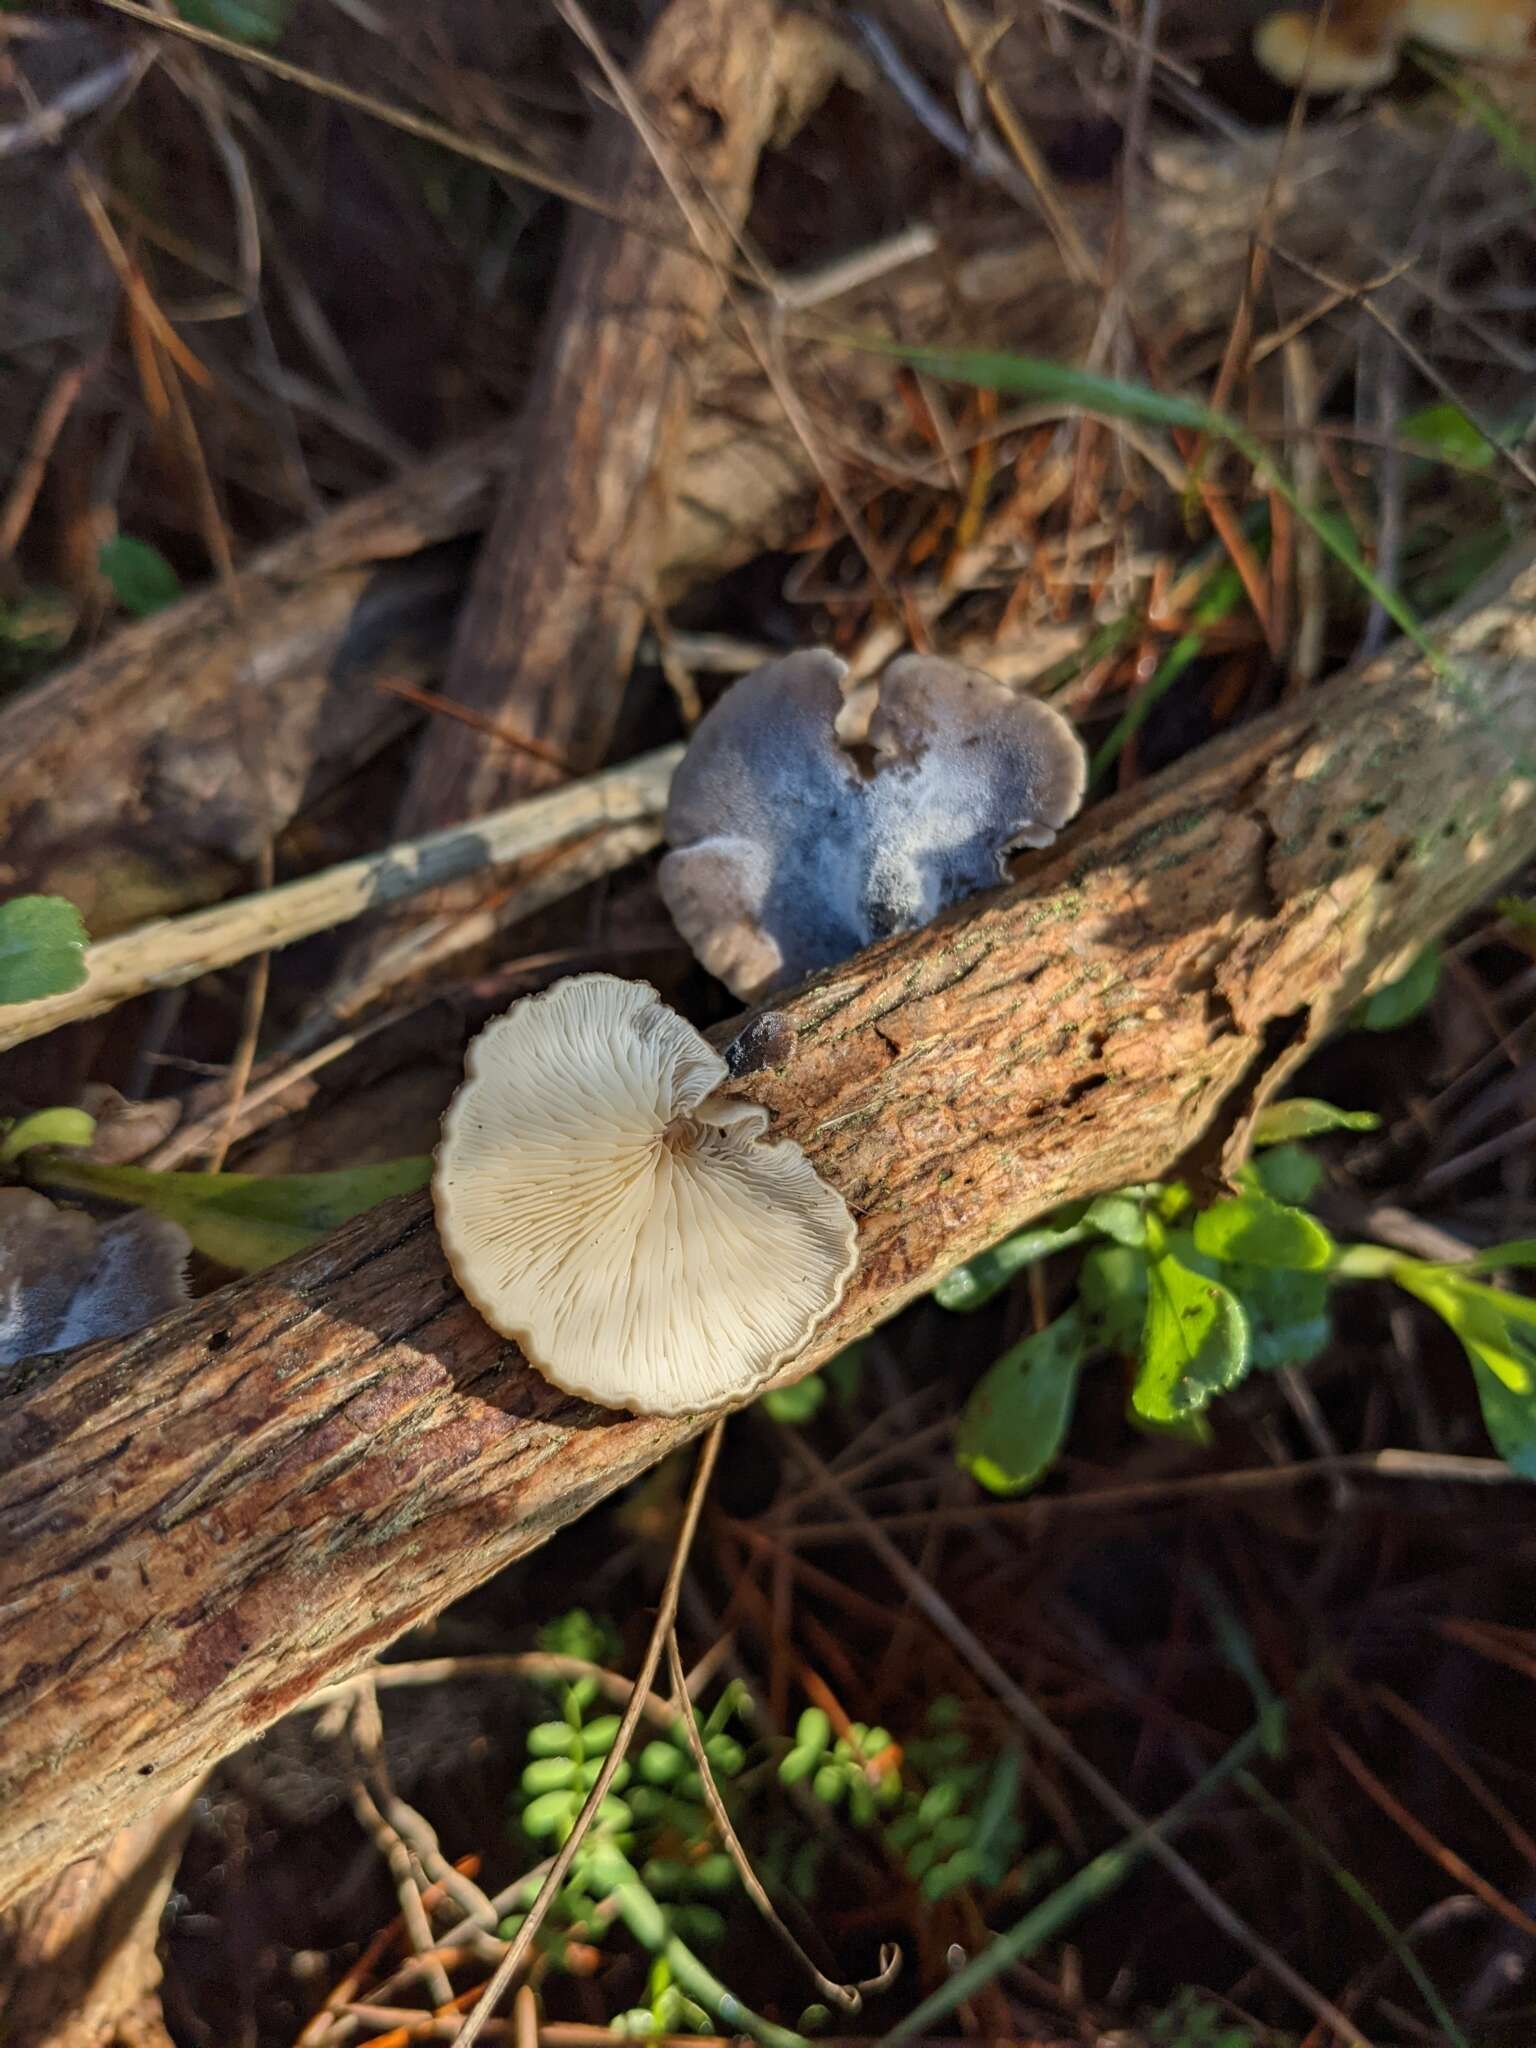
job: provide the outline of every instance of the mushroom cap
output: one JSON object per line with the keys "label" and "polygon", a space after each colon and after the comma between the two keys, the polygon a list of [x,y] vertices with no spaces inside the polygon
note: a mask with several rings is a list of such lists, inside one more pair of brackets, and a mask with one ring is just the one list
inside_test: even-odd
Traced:
{"label": "mushroom cap", "polygon": [[103,1338],[129,1335],[187,1299],[186,1270],[191,1244],[181,1224],[140,1211],[103,1225],[81,1212],[59,1208],[42,1194],[23,1188],[0,1189],[0,1368],[34,1356],[66,1350]]}
{"label": "mushroom cap", "polygon": [[1342,8],[1334,20],[1321,24],[1316,16],[1291,9],[1271,14],[1258,24],[1253,41],[1255,55],[1264,69],[1286,86],[1299,87],[1305,75],[1309,90],[1320,94],[1372,90],[1389,82],[1397,70],[1402,27],[1394,22],[1389,29],[1370,18],[1355,24]]}
{"label": "mushroom cap", "polygon": [[768,665],[738,682],[699,723],[671,787],[659,884],[675,923],[703,964],[747,1000],[836,962],[895,932],[915,929],[963,897],[1006,880],[1008,856],[1020,846],[1046,846],[1082,803],[1087,769],[1081,744],[1065,718],[1036,698],[1016,694],[983,673],[933,656],[907,655],[889,664],[876,687],[858,685],[850,729],[842,684],[847,665],[825,650],[809,650]]}
{"label": "mushroom cap", "polygon": [[714,1095],[729,1076],[724,1060],[647,984],[587,973],[517,1002],[470,1043],[464,1080],[444,1116],[432,1184],[439,1234],[455,1278],[481,1315],[558,1387],[598,1403],[651,1414],[691,1413],[741,1401],[798,1349],[839,1300],[856,1265],[855,1224],[845,1204],[793,1142],[765,1140],[766,1110]]}

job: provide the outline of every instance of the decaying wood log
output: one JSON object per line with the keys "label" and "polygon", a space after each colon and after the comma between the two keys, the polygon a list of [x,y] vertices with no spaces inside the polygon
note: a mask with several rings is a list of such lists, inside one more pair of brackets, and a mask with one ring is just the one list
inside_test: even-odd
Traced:
{"label": "decaying wood log", "polygon": [[162,1973],[158,1955],[160,1921],[191,1824],[191,1808],[199,1786],[195,1779],[115,1835],[99,1853],[72,1864],[0,1916],[0,2009],[8,2048],[172,2048],[157,1995]]}
{"label": "decaying wood log", "polygon": [[[1093,812],[1023,881],[829,973],[783,1003],[790,1054],[740,1083],[843,1192],[860,1221],[861,1264],[845,1304],[786,1375],[804,1372],[1005,1231],[1070,1197],[1165,1173],[1192,1148],[1240,1144],[1245,1119],[1353,1002],[1536,850],[1536,551],[1527,551],[1483,587],[1444,631],[1457,673],[1450,684],[1404,649],[1233,734]],[[409,1197],[358,1220],[309,1254],[216,1293],[135,1338],[37,1365],[0,1405],[0,1872],[22,1891],[600,1499],[699,1426],[605,1414],[555,1392],[481,1322],[451,1285],[423,1197]]]}
{"label": "decaying wood log", "polygon": [[[260,846],[399,733],[416,715],[374,687],[378,680],[435,683],[473,549],[501,486],[504,434],[461,445],[256,558],[234,579],[238,610],[215,588],[119,633],[99,650],[0,709],[0,890],[57,890],[79,903],[94,936],[209,901],[246,882]],[[756,365],[724,331],[711,339],[659,553],[662,601],[784,541],[803,519],[815,475]],[[982,220],[931,257],[820,309],[840,327],[958,345],[1003,345],[1071,359],[1093,329],[1098,302],[1064,278],[1053,245],[993,197]],[[1162,339],[1224,329],[1238,296],[1275,156],[1270,141],[1240,148],[1184,143],[1157,150],[1133,244],[1127,288],[1140,320]],[[1394,250],[1437,143],[1404,129],[1364,122],[1354,130],[1314,129],[1295,139],[1275,234],[1303,255],[1353,276],[1376,266],[1376,249],[1352,240],[1365,219],[1382,249]],[[898,445],[891,365],[790,333],[784,363],[832,459],[855,477],[867,473],[870,451]],[[237,706],[264,737],[264,779],[253,776],[242,746]],[[1098,233],[1104,200],[1083,201],[1084,232]],[[91,734],[91,774],[79,773],[81,734]]]}
{"label": "decaying wood log", "polygon": [[[665,526],[701,358],[720,309],[724,278],[717,267],[590,214],[572,222],[531,388],[515,430],[512,460],[455,637],[444,694],[553,748],[581,773],[605,759],[639,637],[657,593]],[[832,35],[772,0],[668,0],[648,38],[630,87],[652,135],[648,137],[617,107],[599,112],[582,161],[586,186],[622,200],[626,213],[677,236],[684,225],[652,148],[710,197],[704,244],[716,265],[733,257],[732,238],[746,217],[761,152],[783,122],[786,97],[793,99],[795,125],[825,95],[844,59]],[[551,782],[550,767],[526,754],[487,747],[480,731],[441,719],[423,737],[398,825],[403,837],[461,822]]]}

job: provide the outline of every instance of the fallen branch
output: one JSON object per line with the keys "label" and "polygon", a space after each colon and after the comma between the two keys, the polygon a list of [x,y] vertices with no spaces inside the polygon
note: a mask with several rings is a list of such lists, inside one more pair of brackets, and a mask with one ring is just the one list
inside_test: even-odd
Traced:
{"label": "fallen branch", "polygon": [[[674,745],[568,786],[515,803],[462,827],[449,828],[283,885],[132,931],[87,948],[85,982],[64,994],[0,1007],[0,1051],[68,1023],[95,1016],[147,991],[175,987],[260,952],[279,949],[426,890],[528,857],[600,829],[650,825],[638,848],[632,830],[608,833],[615,866],[660,840],[660,817],[680,748]],[[583,883],[603,868],[587,859],[576,872]]]}
{"label": "fallen branch", "polygon": [[[304,808],[324,799],[420,716],[377,683],[435,686],[477,538],[490,518],[509,456],[503,433],[459,446],[254,558],[233,580],[122,630],[96,652],[0,708],[0,891],[52,890],[76,900],[98,938],[246,886],[257,852]],[[891,272],[795,290],[782,367],[841,469],[857,478],[886,471],[907,430],[890,363],[829,347],[806,326],[808,301],[838,327],[933,344],[1000,345],[1074,360],[1095,329],[1097,296],[1065,280],[1053,246],[993,199],[989,214],[928,257]],[[658,543],[657,582],[662,603],[791,538],[803,521],[816,476],[759,369],[728,331],[711,336]],[[1224,329],[1241,289],[1274,157],[1270,145],[1179,144],[1156,151],[1125,289],[1145,331],[1171,337]],[[1373,224],[1388,249],[1414,206],[1436,138],[1364,121],[1355,130],[1312,129],[1297,138],[1275,232],[1303,256],[1343,266],[1369,182]],[[263,776],[242,757],[237,702],[264,738]],[[1311,291],[1285,276],[1282,319]],[[1098,233],[1103,198],[1084,201],[1086,232]],[[81,733],[91,733],[91,773],[78,773]]]}
{"label": "fallen branch", "polygon": [[[1092,814],[1016,888],[976,899],[937,925],[859,957],[783,1002],[793,1052],[741,1084],[846,1196],[860,1223],[861,1265],[842,1308],[786,1376],[805,1372],[1011,1228],[1069,1198],[1166,1173],[1192,1149],[1237,1151],[1251,1113],[1358,998],[1536,852],[1536,787],[1509,764],[1536,755],[1536,552],[1527,551],[1489,580],[1445,630],[1461,686],[1449,692],[1411,650],[1396,651],[1193,755]],[[590,1507],[701,1426],[603,1413],[556,1393],[473,1313],[447,1276],[425,1196],[391,1202],[285,1266],[225,1288],[135,1338],[37,1364],[0,1404],[0,1865],[12,1890],[22,1891]]]}

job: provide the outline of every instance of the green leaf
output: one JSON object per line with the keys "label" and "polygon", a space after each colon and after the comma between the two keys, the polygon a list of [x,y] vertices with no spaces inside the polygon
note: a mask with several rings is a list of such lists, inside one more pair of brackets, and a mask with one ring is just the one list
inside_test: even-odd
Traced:
{"label": "green leaf", "polygon": [[1527,1479],[1536,1480],[1536,1397],[1515,1392],[1473,1352],[1471,1356],[1475,1383],[1486,1428],[1495,1448],[1511,1469]]}
{"label": "green leaf", "polygon": [[1233,1294],[1219,1282],[1182,1264],[1170,1251],[1148,1261],[1148,1304],[1143,1333],[1142,1360],[1131,1397],[1138,1412],[1154,1421],[1176,1420],[1202,1409],[1216,1393],[1230,1389],[1242,1378],[1248,1367],[1248,1332],[1242,1309]]}
{"label": "green leaf", "polygon": [[1462,1277],[1459,1268],[1430,1267],[1405,1259],[1393,1269],[1401,1285],[1435,1310],[1455,1333],[1473,1361],[1494,1374],[1512,1394],[1528,1398],[1536,1393],[1536,1301]]}
{"label": "green leaf", "polygon": [[1441,949],[1436,941],[1425,948],[1402,976],[1378,989],[1355,1009],[1351,1020],[1355,1027],[1377,1032],[1397,1029],[1411,1021],[1427,1008],[1435,995],[1441,971]]}
{"label": "green leaf", "polygon": [[1430,1267],[1413,1260],[1403,1260],[1393,1269],[1400,1284],[1439,1313],[1461,1341],[1471,1363],[1484,1421],[1494,1446],[1515,1472],[1536,1480],[1536,1301],[1463,1278],[1463,1268]]}
{"label": "green leaf", "polygon": [[181,595],[181,586],[173,568],[153,545],[119,534],[101,544],[97,558],[98,567],[111,586],[120,606],[135,617],[146,617],[166,607]]}
{"label": "green leaf", "polygon": [[1461,408],[1449,402],[1439,402],[1423,407],[1399,421],[1399,436],[1440,460],[1466,468],[1485,469],[1493,462],[1496,450],[1489,439]]}
{"label": "green leaf", "polygon": [[1528,933],[1536,930],[1536,899],[1517,896],[1506,896],[1496,900],[1495,908],[1500,916],[1517,929]]}
{"label": "green leaf", "polygon": [[1249,1365],[1251,1370],[1272,1371],[1300,1368],[1312,1363],[1327,1347],[1332,1338],[1329,1276],[1320,1272],[1295,1271],[1238,1264],[1224,1264],[1220,1277],[1240,1301],[1249,1330]]}
{"label": "green leaf", "polygon": [[1082,1220],[1086,1228],[1124,1246],[1135,1248],[1145,1244],[1147,1233],[1143,1203],[1131,1189],[1097,1197],[1090,1205]]}
{"label": "green leaf", "polygon": [[1277,1201],[1255,1188],[1209,1206],[1194,1220],[1193,1237],[1196,1248],[1208,1258],[1297,1271],[1321,1271],[1330,1264],[1335,1246],[1328,1232],[1303,1210]]}
{"label": "green leaf", "polygon": [[1453,1273],[1467,1275],[1536,1266],[1536,1239],[1505,1241],[1448,1268]]}
{"label": "green leaf", "polygon": [[414,1157],[333,1172],[287,1176],[158,1172],[138,1167],[103,1165],[52,1152],[35,1159],[30,1176],[37,1185],[95,1195],[155,1211],[181,1224],[200,1253],[239,1271],[257,1271],[301,1250],[341,1223],[389,1198],[427,1185],[431,1171],[431,1157]]}
{"label": "green leaf", "polygon": [[1022,1270],[1050,1254],[1080,1242],[1092,1234],[1080,1211],[1074,1220],[1065,1224],[1058,1220],[1026,1228],[947,1274],[934,1289],[934,1299],[945,1309],[967,1313],[986,1304]]}
{"label": "green leaf", "polygon": [[11,1163],[29,1149],[42,1146],[89,1147],[95,1134],[95,1119],[82,1109],[57,1107],[33,1113],[11,1124],[0,1140],[0,1164]]}
{"label": "green leaf", "polygon": [[773,1420],[788,1426],[800,1426],[812,1420],[824,1405],[827,1397],[827,1386],[819,1373],[812,1373],[790,1386],[771,1389],[761,1397],[761,1406]]}
{"label": "green leaf", "polygon": [[280,40],[294,13],[297,0],[176,0],[176,9],[183,19],[236,40],[259,46],[273,46]]}
{"label": "green leaf", "polygon": [[1255,1148],[1285,1144],[1338,1130],[1369,1131],[1379,1127],[1380,1118],[1372,1112],[1344,1110],[1319,1099],[1296,1097],[1270,1103],[1259,1114],[1253,1127],[1252,1142]]}
{"label": "green leaf", "polygon": [[970,1395],[957,1429],[956,1458],[989,1492],[1012,1495],[1032,1485],[1056,1458],[1070,1420],[1078,1375],[1088,1343],[1082,1316],[1074,1306],[1046,1328],[1026,1338],[996,1360]]}
{"label": "green leaf", "polygon": [[1245,1172],[1252,1177],[1245,1184],[1256,1187],[1280,1203],[1301,1207],[1309,1202],[1323,1180],[1323,1168],[1303,1144],[1281,1144],[1256,1155]]}
{"label": "green leaf", "polygon": [[1146,1313],[1147,1293],[1147,1260],[1143,1252],[1114,1244],[1097,1246],[1084,1258],[1079,1275],[1079,1304],[1090,1341],[1120,1355],[1130,1355],[1138,1349]]}
{"label": "green leaf", "polygon": [[64,898],[45,895],[25,895],[0,903],[0,1004],[25,1002],[74,990],[86,980],[84,953],[89,939],[77,908]]}

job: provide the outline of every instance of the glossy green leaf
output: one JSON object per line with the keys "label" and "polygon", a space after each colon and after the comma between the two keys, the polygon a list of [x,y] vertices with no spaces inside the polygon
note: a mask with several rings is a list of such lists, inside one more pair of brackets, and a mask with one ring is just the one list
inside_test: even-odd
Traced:
{"label": "glossy green leaf", "polygon": [[77,1108],[57,1107],[36,1112],[13,1122],[0,1138],[0,1163],[10,1163],[32,1148],[46,1146],[89,1147],[95,1134],[95,1119],[86,1112]]}
{"label": "glossy green leaf", "polygon": [[1279,1202],[1254,1187],[1235,1197],[1216,1202],[1196,1217],[1192,1231],[1196,1248],[1207,1258],[1302,1272],[1324,1270],[1332,1260],[1334,1245],[1329,1233],[1304,1210]]}
{"label": "glossy green leaf", "polygon": [[181,595],[181,585],[173,568],[155,547],[126,535],[117,535],[101,544],[96,561],[122,608],[136,617],[146,617],[166,607]]}
{"label": "glossy green leaf", "polygon": [[1154,1421],[1176,1420],[1203,1408],[1215,1394],[1231,1388],[1242,1378],[1248,1367],[1248,1333],[1242,1309],[1233,1294],[1218,1281],[1192,1270],[1168,1251],[1147,1262],[1148,1296],[1141,1364],[1131,1395],[1138,1412]]}
{"label": "glossy green leaf", "polygon": [[1055,1460],[1070,1420],[1078,1375],[1088,1343],[1081,1315],[1073,1307],[1042,1331],[1030,1335],[995,1361],[974,1390],[962,1414],[955,1439],[958,1462],[992,1493],[1014,1494],[1032,1485]]}
{"label": "glossy green leaf", "polygon": [[1019,1272],[1043,1258],[1082,1241],[1092,1233],[1080,1213],[1072,1222],[1053,1221],[1028,1227],[950,1272],[934,1288],[934,1297],[941,1307],[967,1313],[984,1305],[1012,1281]]}
{"label": "glossy green leaf", "polygon": [[1402,976],[1378,989],[1356,1008],[1351,1021],[1359,1028],[1376,1032],[1394,1030],[1410,1022],[1424,1011],[1433,999],[1439,982],[1442,955],[1438,943],[1430,943]]}
{"label": "glossy green leaf", "polygon": [[1380,1118],[1372,1112],[1346,1110],[1318,1099],[1297,1097],[1270,1103],[1257,1115],[1251,1141],[1256,1148],[1285,1144],[1339,1130],[1369,1131],[1379,1127]]}
{"label": "glossy green leaf", "polygon": [[86,980],[84,956],[88,938],[78,909],[66,899],[48,895],[25,895],[0,902],[0,1004],[25,1002],[74,990]]}
{"label": "glossy green leaf", "polygon": [[431,1176],[431,1157],[414,1157],[333,1172],[287,1176],[158,1172],[138,1167],[95,1164],[64,1153],[35,1155],[30,1177],[40,1186],[89,1194],[152,1210],[181,1224],[197,1249],[219,1263],[241,1271],[257,1271],[299,1251],[341,1223],[395,1195],[424,1187]]}

